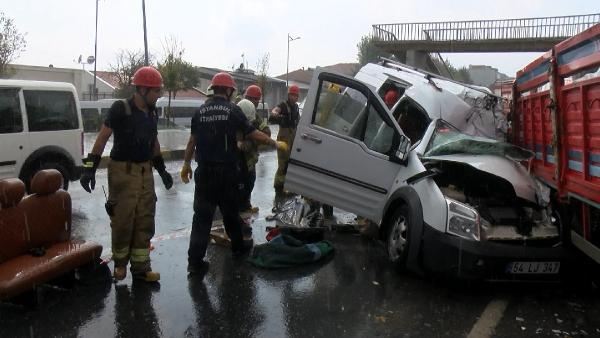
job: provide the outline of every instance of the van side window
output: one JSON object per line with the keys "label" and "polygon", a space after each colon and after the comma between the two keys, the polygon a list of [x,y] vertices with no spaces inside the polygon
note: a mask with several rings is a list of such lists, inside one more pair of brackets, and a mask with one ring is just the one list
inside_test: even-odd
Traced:
{"label": "van side window", "polygon": [[367,120],[364,138],[364,142],[367,146],[370,149],[383,154],[388,154],[390,152],[393,142],[394,132],[394,128],[388,124],[385,120],[383,120],[376,110],[371,106],[369,113],[367,116]]}
{"label": "van side window", "polygon": [[351,88],[347,88],[342,91],[341,87],[326,81],[322,81],[321,85],[320,96],[317,105],[317,109],[313,123],[320,126],[346,136],[350,136],[352,132],[356,130],[359,117],[364,110],[366,105],[367,99],[362,93]]}
{"label": "van side window", "polygon": [[77,111],[75,101],[72,92],[56,91],[23,90],[25,100],[27,113],[28,117],[29,131],[47,131],[60,130],[77,129],[79,126]]}
{"label": "van side window", "polygon": [[106,118],[110,109],[111,108],[101,108],[101,120],[103,123]]}
{"label": "van side window", "polygon": [[368,101],[367,97],[359,91],[326,81],[322,81],[319,97],[316,107],[316,112],[313,118],[313,124],[320,126],[342,135],[354,138],[363,142],[370,149],[379,153],[386,154],[390,151],[394,135],[394,128],[386,123],[381,117],[378,112]]}
{"label": "van side window", "polygon": [[4,89],[0,89],[0,134],[23,132],[23,124],[19,100],[19,89],[15,88],[8,88]]}

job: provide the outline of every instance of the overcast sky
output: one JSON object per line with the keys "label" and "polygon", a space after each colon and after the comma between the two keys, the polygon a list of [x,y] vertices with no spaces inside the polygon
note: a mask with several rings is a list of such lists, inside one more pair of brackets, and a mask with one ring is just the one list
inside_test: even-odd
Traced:
{"label": "overcast sky", "polygon": [[[247,0],[243,1],[221,0],[210,1],[174,0],[146,0],[146,9],[149,51],[159,58],[163,55],[164,39],[173,35],[185,49],[184,58],[195,65],[228,69],[242,62],[242,53],[250,69],[255,69],[258,61],[267,52],[270,56],[269,75],[276,76],[286,73],[287,33],[301,38],[290,43],[290,71],[303,67],[323,66],[343,62],[357,62],[357,42],[372,31],[372,24],[389,23],[518,18],[600,13],[600,2],[589,0],[550,1],[534,0],[505,0],[499,1],[465,0],[436,1],[428,0],[349,0],[343,1],[309,0],[282,1],[272,0]],[[1,0],[0,11],[13,19],[19,31],[26,34],[27,46],[15,63],[22,64],[73,68],[80,67],[76,62],[79,55],[94,55],[95,0]],[[120,49],[140,50],[144,49],[141,0],[100,0],[98,31],[98,70],[107,70]],[[487,64],[495,67],[511,76],[540,53],[504,53],[500,54],[442,54],[456,66],[467,66],[471,64]]]}

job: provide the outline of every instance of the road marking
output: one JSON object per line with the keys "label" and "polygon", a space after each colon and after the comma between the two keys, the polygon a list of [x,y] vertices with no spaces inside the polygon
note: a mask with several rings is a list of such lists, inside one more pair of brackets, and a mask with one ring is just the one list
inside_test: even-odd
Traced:
{"label": "road marking", "polygon": [[490,302],[486,307],[481,315],[479,319],[472,328],[466,338],[483,338],[492,336],[496,327],[501,319],[507,307],[508,303],[506,300],[501,300],[495,299]]}

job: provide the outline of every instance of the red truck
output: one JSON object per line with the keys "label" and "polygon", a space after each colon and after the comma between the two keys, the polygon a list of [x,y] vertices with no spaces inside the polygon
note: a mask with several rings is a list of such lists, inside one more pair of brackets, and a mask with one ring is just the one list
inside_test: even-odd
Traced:
{"label": "red truck", "polygon": [[513,87],[513,107],[510,118],[512,131],[510,136],[511,142],[536,153],[529,166],[532,172],[550,187],[555,208],[563,226],[563,236],[567,243],[570,243],[600,264],[600,23],[581,33],[558,44],[518,72]]}

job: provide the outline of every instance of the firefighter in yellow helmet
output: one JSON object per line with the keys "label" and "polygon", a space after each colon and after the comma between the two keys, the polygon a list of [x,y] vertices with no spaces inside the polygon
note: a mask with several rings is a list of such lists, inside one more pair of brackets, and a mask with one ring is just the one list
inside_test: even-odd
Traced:
{"label": "firefighter in yellow helmet", "polygon": [[[250,212],[254,213],[258,212],[258,207],[253,207],[250,200],[256,177],[256,166],[259,156],[258,147],[258,143],[250,139],[245,137],[238,131],[238,147],[240,151],[240,168],[242,181],[240,184],[242,185],[240,199],[240,211]],[[262,97],[262,91],[260,87],[256,85],[250,85],[245,91],[243,99],[237,103],[251,124],[258,130],[271,137],[271,132],[266,121],[255,111]]]}

